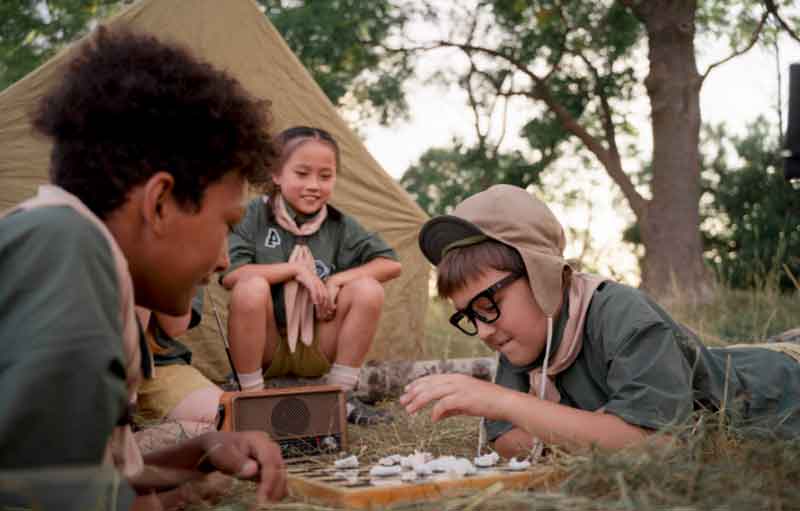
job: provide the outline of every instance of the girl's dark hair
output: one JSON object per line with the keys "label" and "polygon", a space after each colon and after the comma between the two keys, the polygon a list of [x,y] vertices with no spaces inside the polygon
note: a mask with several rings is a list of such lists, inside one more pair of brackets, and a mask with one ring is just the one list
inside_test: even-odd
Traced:
{"label": "girl's dark hair", "polygon": [[[338,144],[331,134],[325,130],[320,128],[304,126],[296,126],[287,129],[281,132],[274,137],[274,142],[279,156],[273,168],[273,172],[280,172],[282,167],[298,147],[308,140],[315,140],[328,144],[334,152],[337,174],[341,168],[340,161],[340,150]],[[265,192],[272,196],[278,191],[270,179],[263,187]]]}
{"label": "girl's dark hair", "polygon": [[443,258],[437,267],[437,290],[439,295],[443,297],[449,297],[455,292],[467,285],[469,281],[480,276],[490,268],[499,271],[506,271],[523,275],[528,275],[522,258],[516,250],[502,243],[491,240],[450,250]]}
{"label": "girl's dark hair", "polygon": [[206,188],[231,171],[236,171],[251,183],[260,184],[268,179],[270,166],[276,155],[268,130],[271,122],[268,102],[256,99],[247,93],[235,78],[194,57],[187,49],[158,41],[154,36],[101,27],[73,54],[62,80],[40,103],[34,117],[35,128],[53,139],[50,175],[51,181],[77,196],[102,219],[123,204],[132,188],[145,182],[157,171],[168,171],[175,179],[174,195],[183,206],[199,209]]}

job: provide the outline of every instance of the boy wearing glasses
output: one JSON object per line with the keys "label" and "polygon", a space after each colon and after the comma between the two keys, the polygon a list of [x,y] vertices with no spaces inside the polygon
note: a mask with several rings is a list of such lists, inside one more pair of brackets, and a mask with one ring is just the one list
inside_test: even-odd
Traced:
{"label": "boy wearing glasses", "polygon": [[501,456],[523,456],[543,442],[571,446],[595,445],[612,450],[641,442],[658,428],[685,423],[695,409],[718,410],[724,401],[729,415],[751,431],[789,437],[800,433],[800,371],[798,346],[785,344],[708,349],[641,291],[615,282],[573,271],[562,257],[565,241],[562,226],[546,206],[521,188],[499,184],[463,201],[451,214],[433,218],[422,227],[419,240],[422,251],[437,268],[439,294],[451,299],[457,310],[449,321],[467,335],[476,335],[500,356],[495,383],[455,374],[425,376],[408,385],[401,401],[410,414],[433,402],[433,420],[461,414],[485,417],[488,436]]}

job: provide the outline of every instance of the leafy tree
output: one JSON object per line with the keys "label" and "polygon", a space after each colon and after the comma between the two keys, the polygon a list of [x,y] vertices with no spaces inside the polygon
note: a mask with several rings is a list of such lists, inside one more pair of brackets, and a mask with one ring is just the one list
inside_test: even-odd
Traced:
{"label": "leafy tree", "polygon": [[360,0],[258,0],[266,14],[333,103],[341,106],[349,96],[362,114],[376,117],[383,123],[405,116],[407,109],[403,84],[412,74],[411,55],[400,53],[388,53],[381,44],[390,37],[399,37],[414,10],[410,8],[401,9],[387,0],[372,0],[368,2]]}
{"label": "leafy tree", "polygon": [[[722,281],[734,288],[749,288],[776,283],[784,290],[795,290],[795,285],[785,267],[796,277],[800,276],[800,191],[784,181],[779,149],[779,138],[764,118],[760,118],[747,129],[747,135],[742,137],[728,136],[722,128],[713,129],[709,137],[715,150],[706,166],[708,177],[708,193],[713,198],[706,213],[708,217],[721,221],[721,226],[706,222],[709,258]],[[727,148],[733,146],[737,157],[731,159]],[[731,161],[742,162],[733,167]]]}
{"label": "leafy tree", "polygon": [[507,154],[496,154],[480,146],[467,147],[460,140],[454,140],[451,148],[432,148],[422,155],[417,163],[409,168],[402,177],[401,183],[411,194],[420,206],[430,215],[449,213],[455,204],[493,184],[501,182],[525,187],[539,183],[539,168],[530,164],[518,151]]}
{"label": "leafy tree", "polygon": [[[669,0],[533,0],[476,0],[473,6],[455,7],[447,15],[454,30],[445,35],[397,49],[407,51],[455,49],[466,63],[450,71],[460,85],[471,88],[470,101],[474,111],[489,111],[498,99],[514,100],[545,128],[525,135],[532,149],[538,149],[543,139],[561,144],[577,141],[598,161],[619,188],[638,221],[645,250],[642,272],[643,286],[655,294],[671,293],[673,281],[687,294],[703,300],[711,296],[711,277],[703,260],[703,249],[699,232],[700,216],[699,94],[706,77],[721,63],[741,54],[766,37],[767,42],[777,29],[792,31],[798,20],[786,18],[778,9],[791,1]],[[650,104],[654,151],[649,159],[638,154],[635,147],[636,128],[629,122],[636,98],[647,96]],[[731,55],[700,72],[696,63],[696,34],[729,42]],[[623,158],[633,155],[651,162],[651,179],[643,186],[636,186],[641,169]],[[645,71],[636,66],[645,55],[650,68]]]}
{"label": "leafy tree", "polygon": [[[340,106],[347,104],[363,115],[375,117],[385,123],[405,114],[407,107],[402,84],[412,73],[412,63],[409,55],[388,52],[380,46],[386,39],[402,33],[409,16],[417,12],[413,9],[399,9],[388,0],[361,1],[357,0],[259,0],[266,14],[333,103]],[[64,46],[85,33],[99,21],[132,0],[2,0],[0,6],[0,91],[31,71]]]}
{"label": "leafy tree", "polygon": [[0,90],[4,89],[31,71],[65,45],[86,31],[89,26],[99,18],[106,16],[121,4],[118,0],[3,0],[0,4],[0,51]]}

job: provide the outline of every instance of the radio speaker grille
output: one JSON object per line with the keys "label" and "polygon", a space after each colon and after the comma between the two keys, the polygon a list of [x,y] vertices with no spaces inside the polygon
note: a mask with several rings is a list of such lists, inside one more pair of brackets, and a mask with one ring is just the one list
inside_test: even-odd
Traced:
{"label": "radio speaker grille", "polygon": [[340,432],[345,425],[341,424],[339,396],[338,392],[315,393],[280,395],[258,395],[240,394],[235,401],[234,411],[236,430],[264,430],[274,438],[293,438],[309,436],[329,435]]}
{"label": "radio speaker grille", "polygon": [[310,412],[305,402],[295,397],[287,397],[277,402],[273,409],[271,416],[271,424],[276,435],[290,435],[295,433],[308,431],[310,422]]}

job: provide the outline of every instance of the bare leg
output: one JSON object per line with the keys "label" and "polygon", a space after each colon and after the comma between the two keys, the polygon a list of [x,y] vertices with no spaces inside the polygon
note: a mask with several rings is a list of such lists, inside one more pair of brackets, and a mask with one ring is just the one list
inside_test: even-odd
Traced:
{"label": "bare leg", "polygon": [[272,300],[269,285],[263,278],[254,277],[239,282],[233,289],[230,302],[230,314],[228,322],[228,332],[231,354],[236,371],[240,373],[251,373],[260,370],[264,367],[268,367],[276,351],[279,337],[275,323]]}
{"label": "bare leg", "polygon": [[337,298],[336,317],[331,321],[321,323],[319,327],[320,347],[324,355],[334,363],[352,367],[361,367],[369,351],[376,333],[384,301],[384,290],[380,283],[371,278],[362,278],[353,281],[342,287]]}
{"label": "bare leg", "polygon": [[340,290],[337,300],[336,317],[332,321],[320,323],[320,347],[326,357],[334,362],[328,377],[329,383],[340,385],[347,390],[347,414],[348,422],[361,425],[372,425],[392,420],[392,416],[384,411],[368,406],[356,399],[352,392],[358,381],[360,369],[371,347],[377,328],[384,300],[384,293],[381,284],[370,278],[363,278],[351,282]]}

